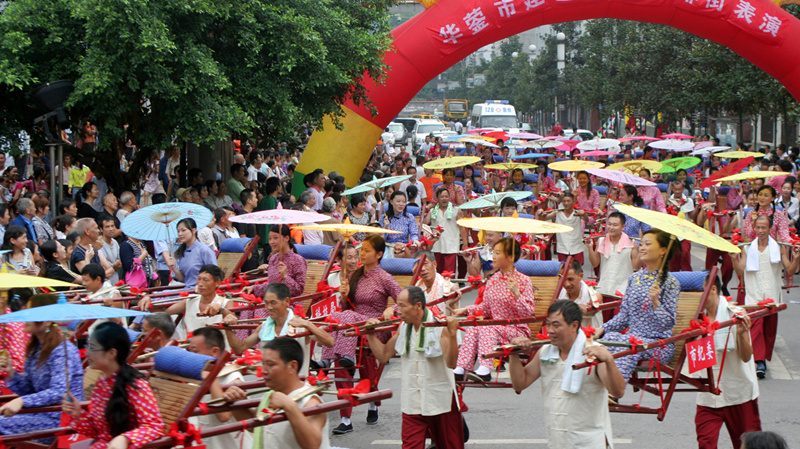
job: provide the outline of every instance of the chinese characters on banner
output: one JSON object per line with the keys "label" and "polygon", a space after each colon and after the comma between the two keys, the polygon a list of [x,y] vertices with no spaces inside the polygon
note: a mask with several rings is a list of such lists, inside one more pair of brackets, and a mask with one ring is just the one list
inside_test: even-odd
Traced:
{"label": "chinese characters on banner", "polygon": [[[546,8],[580,7],[575,0],[474,0],[470,2],[465,1],[454,8],[453,14],[431,29],[433,38],[442,53],[449,54],[481,38],[483,34],[491,32],[490,27],[501,28],[507,20],[523,20],[526,14],[539,12]],[[762,40],[771,41],[777,45],[784,37],[782,32],[783,22],[770,8],[770,3],[753,0],[672,0],[673,4],[679,8],[699,14],[707,14],[718,17],[721,21],[725,21]]]}
{"label": "chinese characters on banner", "polygon": [[310,319],[324,318],[334,312],[336,307],[336,298],[332,296],[328,298],[311,305],[311,315]]}
{"label": "chinese characters on banner", "polygon": [[710,335],[697,340],[688,342],[685,345],[687,353],[687,361],[690,374],[701,370],[715,366],[717,362],[715,345],[713,336]]}

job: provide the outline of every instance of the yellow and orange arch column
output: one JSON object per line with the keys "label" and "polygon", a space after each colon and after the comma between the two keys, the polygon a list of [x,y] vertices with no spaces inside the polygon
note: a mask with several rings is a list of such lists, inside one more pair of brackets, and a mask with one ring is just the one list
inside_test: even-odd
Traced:
{"label": "yellow and orange arch column", "polygon": [[794,97],[800,99],[800,21],[770,0],[438,0],[424,0],[425,10],[392,31],[394,47],[383,57],[389,69],[381,85],[368,80],[367,93],[378,113],[374,118],[365,107],[348,102],[344,104],[343,130],[337,130],[329,117],[324,120],[324,130],[314,133],[295,172],[294,193],[303,191],[302,176],[321,167],[325,172],[336,171],[345,178],[349,186],[356,184],[382,131],[424,85],[439,74],[483,46],[542,25],[597,18],[612,18],[663,24],[677,28],[728,47],[780,81]]}

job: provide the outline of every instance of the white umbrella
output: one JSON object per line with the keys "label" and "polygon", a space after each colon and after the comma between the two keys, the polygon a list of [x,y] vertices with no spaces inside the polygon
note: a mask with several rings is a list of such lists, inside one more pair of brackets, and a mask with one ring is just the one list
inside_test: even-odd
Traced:
{"label": "white umbrella", "polygon": [[576,147],[581,150],[588,151],[603,150],[615,147],[619,147],[620,141],[616,139],[595,139],[578,143]]}
{"label": "white umbrella", "polygon": [[483,139],[479,138],[463,138],[459,140],[462,142],[468,142],[476,144],[491,148],[500,148],[499,146]]}
{"label": "white umbrella", "polygon": [[698,149],[689,153],[692,155],[706,155],[712,153],[729,150],[732,147],[728,146],[710,146],[704,148]]}
{"label": "white umbrella", "polygon": [[694,147],[694,143],[687,141],[675,140],[669,139],[671,140],[665,140],[648,143],[650,147],[659,149],[676,151],[679,152],[692,150]]}

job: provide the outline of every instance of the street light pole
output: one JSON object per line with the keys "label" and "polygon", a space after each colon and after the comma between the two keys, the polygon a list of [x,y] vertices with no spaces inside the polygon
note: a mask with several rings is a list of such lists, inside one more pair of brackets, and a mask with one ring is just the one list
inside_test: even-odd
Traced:
{"label": "street light pole", "polygon": [[[558,32],[556,36],[557,44],[557,59],[558,79],[560,80],[563,75],[565,67],[565,44],[564,42],[566,37],[563,32]],[[559,121],[558,100],[558,93],[556,89],[555,100],[555,111],[554,109],[555,122]],[[555,123],[553,124],[555,127]]]}

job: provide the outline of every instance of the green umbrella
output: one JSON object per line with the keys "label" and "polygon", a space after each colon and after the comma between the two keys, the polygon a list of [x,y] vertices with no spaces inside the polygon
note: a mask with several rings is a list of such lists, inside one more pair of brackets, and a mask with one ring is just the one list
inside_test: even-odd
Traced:
{"label": "green umbrella", "polygon": [[672,173],[682,169],[686,170],[687,169],[694,167],[698,165],[702,162],[700,158],[694,157],[688,156],[690,157],[679,157],[661,161],[663,167],[655,173]]}
{"label": "green umbrella", "polygon": [[489,207],[497,207],[505,197],[510,197],[517,201],[529,198],[532,194],[532,192],[522,191],[511,191],[496,193],[493,189],[491,193],[472,200],[458,207],[463,210],[470,209],[479,209]]}

